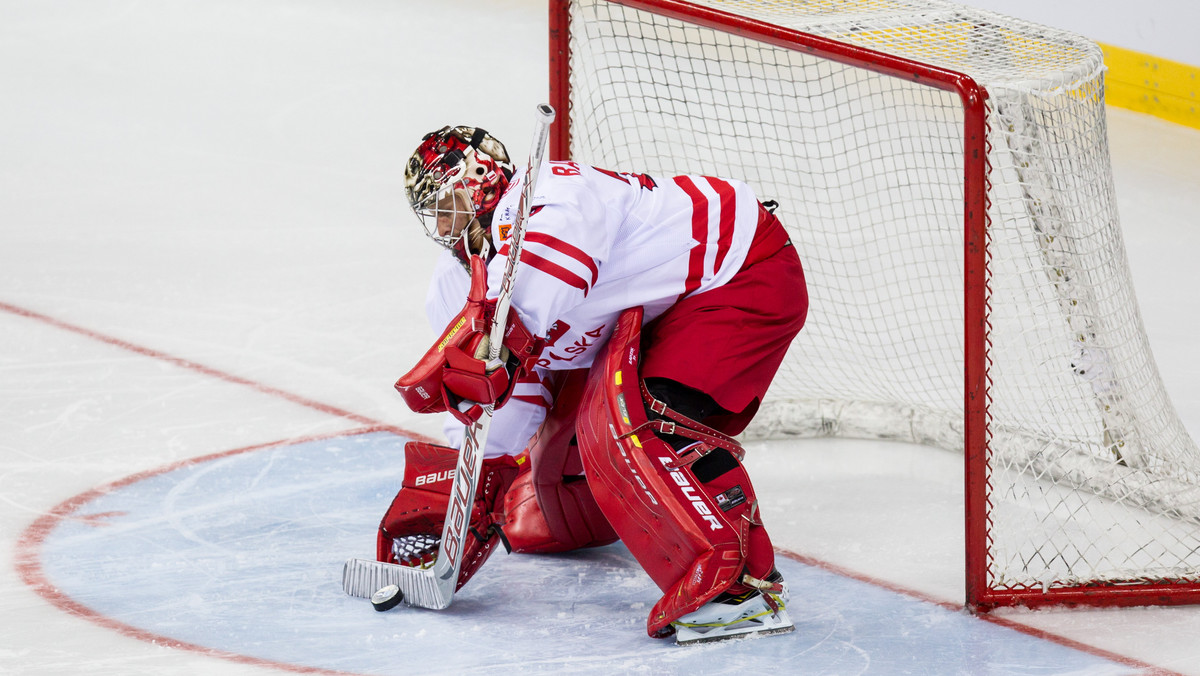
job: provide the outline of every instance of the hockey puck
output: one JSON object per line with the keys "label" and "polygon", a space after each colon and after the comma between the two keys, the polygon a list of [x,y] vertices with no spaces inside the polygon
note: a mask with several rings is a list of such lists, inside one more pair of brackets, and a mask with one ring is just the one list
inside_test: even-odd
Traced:
{"label": "hockey puck", "polygon": [[389,610],[398,605],[403,599],[403,594],[398,586],[394,584],[390,584],[376,591],[371,597],[371,602],[375,610],[381,612]]}

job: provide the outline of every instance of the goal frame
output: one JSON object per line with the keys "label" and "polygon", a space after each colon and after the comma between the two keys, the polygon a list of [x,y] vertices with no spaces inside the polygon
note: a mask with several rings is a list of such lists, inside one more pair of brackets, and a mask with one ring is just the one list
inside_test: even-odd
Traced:
{"label": "goal frame", "polygon": [[[953,93],[959,100],[962,108],[964,313],[964,399],[965,603],[970,610],[984,612],[1007,606],[1038,607],[1060,605],[1112,606],[1200,604],[1200,587],[1185,584],[1151,583],[1036,589],[995,589],[988,581],[989,400],[988,379],[989,227],[988,92],[969,75],[889,54],[679,0],[607,0],[612,3],[709,28]],[[549,101],[560,113],[551,130],[548,160],[571,160],[570,49],[569,0],[549,0]]]}

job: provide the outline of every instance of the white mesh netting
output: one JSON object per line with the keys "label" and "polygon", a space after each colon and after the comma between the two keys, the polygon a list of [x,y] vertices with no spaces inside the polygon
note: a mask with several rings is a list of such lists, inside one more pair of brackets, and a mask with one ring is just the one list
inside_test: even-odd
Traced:
{"label": "white mesh netting", "polygon": [[[1103,582],[1195,580],[1200,577],[1200,458],[1165,394],[1144,334],[1123,250],[1112,183],[1104,117],[1102,56],[1097,46],[1072,34],[937,0],[709,1],[699,4],[967,74],[988,90],[988,300],[989,580],[993,588],[1028,589]],[[753,185],[762,199],[775,199],[805,266],[811,301],[808,323],[792,347],[750,437],[833,435],[894,439],[962,450],[964,402],[964,259],[963,108],[956,94],[602,0],[574,0],[570,6],[571,157],[597,166],[655,174],[702,173],[740,178]]]}

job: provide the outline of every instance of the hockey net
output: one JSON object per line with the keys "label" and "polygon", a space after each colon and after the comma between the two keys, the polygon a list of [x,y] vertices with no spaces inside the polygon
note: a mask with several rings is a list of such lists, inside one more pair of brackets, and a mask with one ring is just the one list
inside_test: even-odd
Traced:
{"label": "hockey net", "polygon": [[554,0],[551,11],[551,99],[570,121],[557,127],[550,155],[652,174],[702,173],[746,179],[763,199],[774,199],[804,263],[811,301],[807,325],[795,341],[749,436],[774,437],[833,435],[889,439],[965,451],[967,466],[967,601],[976,607],[1057,603],[1136,604],[1200,601],[1200,457],[1165,393],[1145,336],[1125,257],[1116,209],[1106,132],[1102,54],[1096,45],[1077,35],[937,0],[617,0]]}

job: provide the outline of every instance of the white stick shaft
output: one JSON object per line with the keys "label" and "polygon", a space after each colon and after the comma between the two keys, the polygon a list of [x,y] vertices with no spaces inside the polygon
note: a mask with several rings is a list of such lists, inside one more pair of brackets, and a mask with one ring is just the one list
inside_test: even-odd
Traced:
{"label": "white stick shaft", "polygon": [[[484,416],[476,423],[466,426],[458,460],[438,556],[432,569],[447,606],[455,590],[470,526],[470,519],[493,410],[491,406],[486,406]],[[510,233],[510,250],[501,282],[497,306],[491,329],[488,361],[498,361],[514,282],[518,268],[520,249],[538,172],[544,155],[550,124],[554,117],[554,110],[547,104],[540,104],[537,109],[535,133],[528,166],[526,182],[519,202],[517,215]]]}
{"label": "white stick shaft", "polygon": [[516,218],[509,237],[509,249],[504,275],[501,282],[491,331],[489,349],[489,361],[496,361],[499,356],[522,248],[526,221],[529,215],[538,177],[548,141],[549,129],[556,116],[555,110],[549,105],[544,103],[537,106],[534,137]]}

